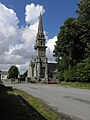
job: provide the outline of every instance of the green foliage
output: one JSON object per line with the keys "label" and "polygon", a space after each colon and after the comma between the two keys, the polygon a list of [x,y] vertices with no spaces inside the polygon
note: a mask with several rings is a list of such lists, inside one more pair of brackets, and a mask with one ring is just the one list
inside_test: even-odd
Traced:
{"label": "green foliage", "polygon": [[61,85],[69,87],[80,88],[86,89],[90,89],[90,83],[77,82],[66,82],[64,81],[59,84]]}
{"label": "green foliage", "polygon": [[79,25],[81,34],[80,38],[84,45],[85,50],[86,54],[85,52],[85,57],[89,56],[90,54],[90,0],[80,0],[80,2],[78,4],[78,11],[77,9],[78,17]]}
{"label": "green foliage", "polygon": [[[34,97],[29,94],[28,94],[23,91],[15,89],[14,92],[18,95],[22,97],[24,97],[24,98],[28,103],[29,104],[34,108],[32,111],[32,108],[31,111],[31,116],[32,114],[33,118],[32,117],[28,117],[33,119],[30,120],[36,120],[34,119],[41,120],[45,120],[43,119],[48,120],[59,120],[59,115],[54,111],[47,105],[38,99]],[[40,113],[43,117],[44,118],[39,118],[39,115],[37,114],[38,115],[36,119],[35,113],[33,113],[34,111],[33,110],[35,109],[38,113]],[[27,107],[28,109],[28,106]]]}
{"label": "green foliage", "polygon": [[90,82],[90,0],[80,0],[80,2],[78,4],[78,10],[76,11],[78,16],[76,17],[78,18],[69,18],[64,21],[64,25],[60,27],[60,31],[57,37],[57,39],[55,47],[53,52],[55,57],[58,64],[58,69],[59,73],[58,74],[58,78],[61,79],[63,78],[66,81],[75,81]]}
{"label": "green foliage", "polygon": [[18,77],[19,71],[17,67],[15,66],[11,66],[8,72],[8,79],[12,78],[17,79]]}
{"label": "green foliage", "polygon": [[[69,65],[73,66],[83,58],[83,52],[84,54],[83,46],[82,42],[81,42],[79,37],[80,35],[80,30],[77,23],[77,20],[73,18],[68,18],[66,21],[65,19],[64,26],[62,26],[57,38],[57,40],[54,51],[52,52],[54,52],[54,56],[55,56],[58,63],[60,60],[60,64],[64,63],[63,67],[64,65],[66,65],[64,66],[69,67]],[[77,49],[77,53],[76,51]]]}
{"label": "green foliage", "polygon": [[76,78],[76,70],[73,68],[69,68],[65,70],[63,74],[64,79],[66,82],[71,81],[71,82],[75,82]]}
{"label": "green foliage", "polygon": [[63,74],[60,70],[60,72],[58,72],[57,76],[59,81],[63,81]]}
{"label": "green foliage", "polygon": [[84,60],[78,64],[77,71],[77,80],[80,82],[90,82],[90,61],[87,59]]}
{"label": "green foliage", "polygon": [[5,87],[4,85],[0,84],[0,120],[59,120],[59,116],[58,113],[54,112],[51,108],[44,103],[38,99],[20,90],[9,88],[11,87]]}
{"label": "green foliage", "polygon": [[81,21],[81,18],[84,23],[86,18],[86,20],[90,20],[89,17],[90,19],[90,0],[79,0],[81,1],[77,4],[78,6],[78,10],[76,11],[78,15],[78,17]]}
{"label": "green foliage", "polygon": [[69,60],[69,56],[64,56],[62,60],[61,58],[58,62],[58,66],[57,64],[58,70],[63,72],[66,68],[68,68],[71,61]]}
{"label": "green foliage", "polygon": [[21,81],[25,81],[27,76],[27,72],[28,72],[27,70],[24,74],[23,72],[23,76],[22,74],[20,78]]}

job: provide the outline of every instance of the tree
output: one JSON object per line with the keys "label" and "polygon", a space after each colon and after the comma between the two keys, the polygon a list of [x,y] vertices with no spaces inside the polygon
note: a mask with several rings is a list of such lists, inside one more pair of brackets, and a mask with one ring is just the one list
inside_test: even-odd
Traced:
{"label": "tree", "polygon": [[8,72],[8,76],[9,80],[11,78],[17,79],[18,77],[19,71],[17,67],[15,66],[11,66]]}
{"label": "tree", "polygon": [[84,59],[84,60],[80,62],[77,66],[77,74],[76,75],[77,81],[82,82],[90,82],[90,60],[88,59]]}
{"label": "tree", "polygon": [[[83,78],[81,78],[81,82],[82,80],[83,82],[85,77],[85,79],[87,82],[89,78],[89,74],[86,78],[85,76],[87,75],[85,72],[86,69],[87,71],[87,73],[90,68],[90,0],[80,0],[80,2],[78,4],[78,10],[76,11],[78,16],[76,17],[78,18],[69,18],[64,21],[64,25],[62,26],[61,26],[59,34],[58,34],[56,43],[53,53],[54,51],[54,55],[56,58],[56,60],[58,64],[58,70],[60,74],[58,75],[60,78],[64,78],[67,82],[68,78],[71,82],[72,80],[70,79],[74,78],[79,80],[78,78],[83,77]],[[73,74],[74,77],[73,76],[72,78],[72,73],[76,72],[76,74]],[[74,79],[73,80],[74,82]]]}
{"label": "tree", "polygon": [[[69,81],[74,81],[74,78],[76,77],[72,77],[72,72],[74,76],[75,68],[74,68],[79,61],[83,58],[83,45],[81,41],[80,40],[79,35],[80,37],[80,32],[79,27],[77,23],[77,19],[73,18],[67,18],[69,19],[65,20],[64,25],[62,26],[57,38],[57,40],[54,51],[53,50],[54,54],[55,58],[56,56],[56,60],[58,63],[59,79],[64,78],[64,80],[68,81],[71,80]],[[70,79],[73,78],[73,80]]]}
{"label": "tree", "polygon": [[80,34],[79,25],[78,27],[77,20],[74,18],[67,18],[69,19],[65,20],[64,25],[62,26],[57,38],[57,40],[54,51],[54,55],[56,58],[57,62],[61,64],[61,67],[63,64],[63,68],[65,65],[65,69],[70,66],[73,66],[82,59],[83,55],[83,45],[79,38]]}
{"label": "tree", "polygon": [[20,79],[21,81],[25,81],[27,76],[27,72],[29,71],[26,71],[22,74],[24,75],[21,75]]}
{"label": "tree", "polygon": [[84,47],[84,54],[85,52],[84,56],[85,54],[84,60],[83,60],[78,64],[77,71],[77,78],[79,81],[86,82],[90,82],[90,0],[80,0],[80,2],[78,4],[78,8],[77,12],[78,16],[79,25],[81,32],[81,36],[80,38],[83,43]]}
{"label": "tree", "polygon": [[79,25],[81,33],[81,40],[83,43],[85,47],[84,46],[85,50],[85,54],[86,52],[85,57],[86,57],[90,56],[90,0],[80,0],[80,2],[78,4],[78,10],[76,11],[78,15],[78,18],[77,18],[79,22]]}

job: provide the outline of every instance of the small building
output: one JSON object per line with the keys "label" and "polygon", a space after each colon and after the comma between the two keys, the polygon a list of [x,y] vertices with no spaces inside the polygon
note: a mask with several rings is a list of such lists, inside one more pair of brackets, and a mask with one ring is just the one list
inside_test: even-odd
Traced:
{"label": "small building", "polygon": [[1,71],[1,81],[3,81],[7,80],[8,72],[9,71]]}

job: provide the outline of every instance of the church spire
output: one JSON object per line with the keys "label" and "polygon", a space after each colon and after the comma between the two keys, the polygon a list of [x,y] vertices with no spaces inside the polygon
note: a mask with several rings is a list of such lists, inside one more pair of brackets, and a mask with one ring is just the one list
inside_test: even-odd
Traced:
{"label": "church spire", "polygon": [[40,12],[39,24],[38,29],[38,34],[43,34],[43,29],[42,16]]}

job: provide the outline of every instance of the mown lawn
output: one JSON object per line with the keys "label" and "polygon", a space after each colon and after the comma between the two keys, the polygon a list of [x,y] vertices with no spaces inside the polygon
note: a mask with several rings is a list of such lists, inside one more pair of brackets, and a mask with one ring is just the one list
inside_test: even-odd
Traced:
{"label": "mown lawn", "polygon": [[44,103],[38,99],[20,90],[14,89],[13,89],[10,87],[5,87],[5,86],[0,84],[0,120],[59,120],[59,117],[57,113],[55,112],[48,106]]}
{"label": "mown lawn", "polygon": [[61,82],[60,85],[68,87],[78,88],[85,89],[90,89],[90,83],[86,83],[78,82]]}

